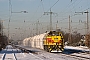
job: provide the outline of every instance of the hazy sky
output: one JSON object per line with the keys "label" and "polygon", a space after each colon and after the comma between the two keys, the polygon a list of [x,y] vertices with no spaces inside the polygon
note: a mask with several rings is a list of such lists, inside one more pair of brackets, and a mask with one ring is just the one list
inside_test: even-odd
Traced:
{"label": "hazy sky", "polygon": [[[84,12],[88,10],[90,13],[90,0],[0,0],[0,19],[5,21],[3,21],[4,25],[3,23],[5,29],[4,30],[4,31],[7,36],[8,32],[8,27],[9,17],[10,19],[10,24],[9,22],[10,27],[9,25],[10,29],[9,28],[10,33],[9,31],[10,37],[14,38],[17,37],[18,37],[18,39],[22,38],[23,36],[23,38],[29,36],[31,35],[29,34],[35,35],[35,34],[38,30],[38,33],[42,33],[46,31],[47,30],[49,30],[50,14],[47,15],[46,13],[44,16],[44,12],[50,12],[50,7],[51,9],[51,11],[53,12],[52,19],[52,23],[54,31],[56,27],[56,25],[57,23],[57,27],[63,30],[64,31],[68,32],[68,26],[69,14],[71,17],[71,21],[72,19],[71,24],[72,32],[77,31],[81,33],[85,33],[85,28],[86,14],[76,13],[74,12]],[[9,13],[12,12],[10,11],[15,12],[27,11],[29,13]],[[81,22],[82,20],[82,24]],[[90,14],[89,15],[90,17]],[[16,28],[18,29],[15,29]]]}

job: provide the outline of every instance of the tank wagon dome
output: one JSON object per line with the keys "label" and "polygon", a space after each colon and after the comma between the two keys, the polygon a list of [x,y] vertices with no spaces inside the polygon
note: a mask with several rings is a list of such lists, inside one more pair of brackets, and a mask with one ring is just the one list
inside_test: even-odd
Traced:
{"label": "tank wagon dome", "polygon": [[31,43],[32,47],[37,47],[38,39],[38,35],[35,36],[31,38]]}
{"label": "tank wagon dome", "polygon": [[40,43],[39,48],[44,49],[43,46],[43,41],[46,36],[48,33],[42,33],[44,34],[40,34],[40,38],[38,39],[40,39]]}
{"label": "tank wagon dome", "polygon": [[43,42],[42,42],[44,38],[48,33],[49,32],[45,33],[31,37],[27,38],[26,37],[23,41],[23,45],[25,46],[29,46],[39,48],[44,46],[40,46],[43,45]]}
{"label": "tank wagon dome", "polygon": [[23,41],[23,45],[26,46],[26,39],[27,39],[26,37]]}
{"label": "tank wagon dome", "polygon": [[29,38],[25,38],[23,41],[23,45],[26,46],[27,46],[29,41],[31,38],[30,36]]}
{"label": "tank wagon dome", "polygon": [[44,36],[48,33],[42,33],[44,34],[37,35],[31,38],[32,41],[31,42],[32,47],[40,48],[43,49],[43,40]]}

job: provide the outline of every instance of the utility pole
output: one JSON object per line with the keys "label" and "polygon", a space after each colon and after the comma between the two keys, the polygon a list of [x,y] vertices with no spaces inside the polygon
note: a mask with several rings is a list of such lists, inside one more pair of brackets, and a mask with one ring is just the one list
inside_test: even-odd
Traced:
{"label": "utility pole", "polygon": [[38,33],[38,28],[39,22],[40,21],[36,22],[36,35],[38,35],[39,31]]}
{"label": "utility pole", "polygon": [[85,12],[74,12],[77,13],[83,13],[81,14],[86,13],[87,14],[86,18],[87,16],[86,21],[86,23],[85,23],[87,27],[86,30],[87,28],[86,33],[86,45],[89,46],[89,40],[88,36],[89,38],[88,32],[89,34],[89,23],[88,19],[89,21],[88,16],[88,12],[89,14],[88,10]]}
{"label": "utility pole", "polygon": [[10,25],[11,17],[12,13],[29,13],[26,11],[14,12],[12,11],[12,7],[11,0],[9,0],[9,17],[8,28],[8,42],[9,44],[9,40],[10,34],[9,36],[10,30]]}
{"label": "utility pole", "polygon": [[50,31],[52,31],[52,13],[50,8]]}
{"label": "utility pole", "polygon": [[87,35],[89,32],[89,26],[88,15],[89,12],[88,11],[83,13],[87,13]]}
{"label": "utility pole", "polygon": [[51,11],[51,7],[50,10],[50,12],[44,12],[44,16],[46,13],[46,15],[50,14],[50,30],[51,32],[53,28],[52,27],[52,14],[55,14]]}
{"label": "utility pole", "polygon": [[0,20],[0,33],[3,37],[3,20]]}
{"label": "utility pole", "polygon": [[11,0],[9,0],[9,16],[8,27],[8,45],[10,41],[9,40],[9,36],[10,38],[9,33],[10,26],[11,14],[12,8],[11,4]]}
{"label": "utility pole", "polygon": [[89,32],[89,23],[88,18],[89,20],[88,15],[89,12],[88,11],[86,12],[74,12],[77,13],[83,13],[81,14],[86,13],[87,15],[86,21],[87,27],[87,35]]}
{"label": "utility pole", "polygon": [[56,23],[56,31],[58,28],[58,20]]}
{"label": "utility pole", "polygon": [[69,17],[69,38],[68,41],[70,45],[71,43],[71,23],[70,14]]}

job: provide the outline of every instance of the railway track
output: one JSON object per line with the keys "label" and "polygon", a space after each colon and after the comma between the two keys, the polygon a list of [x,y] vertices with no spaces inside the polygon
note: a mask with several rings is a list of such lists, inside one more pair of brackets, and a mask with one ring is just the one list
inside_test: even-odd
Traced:
{"label": "railway track", "polygon": [[[57,60],[61,59],[65,60],[69,59],[76,60],[90,60],[90,56],[89,52],[85,52],[78,50],[80,51],[74,50],[67,50],[62,53],[51,53],[41,50],[40,51],[34,50],[30,50],[32,51],[27,50],[28,51],[32,53],[32,55],[37,56],[39,59],[40,57],[40,60],[43,60],[41,59],[45,60]],[[55,58],[54,59],[54,57],[55,57]],[[26,51],[26,50],[25,50],[25,51]]]}
{"label": "railway track", "polygon": [[[35,52],[34,54],[38,55],[39,57],[44,58],[48,60],[58,60],[58,58],[60,58],[67,60],[69,58],[72,58],[70,59],[74,58],[76,60],[90,60],[90,56],[89,52],[81,52],[69,54],[62,53],[58,52],[60,53],[54,52],[56,53],[51,53],[44,51],[40,51],[42,52]],[[52,58],[56,56],[57,58]],[[68,58],[66,58],[67,56]],[[69,53],[69,52],[68,51],[68,53]],[[47,53],[47,54],[46,55],[46,53]],[[53,55],[53,56],[52,57],[52,55]]]}
{"label": "railway track", "polygon": [[[28,50],[28,48],[21,47],[17,46],[17,47],[27,53],[27,52],[31,52],[26,55],[28,56],[31,55],[35,58],[41,60],[61,60],[59,59],[63,60],[67,60],[68,58],[68,60],[72,59],[73,60],[77,60],[75,58],[69,57],[69,58],[66,56],[62,56],[61,54],[61,56],[51,53],[45,51],[40,49],[38,50],[37,48],[36,50],[34,49]],[[30,55],[28,55],[28,54],[29,54]],[[27,57],[27,58],[28,58],[29,57]]]}
{"label": "railway track", "polygon": [[85,59],[86,60],[86,59],[89,60],[90,60],[90,54],[84,53],[76,53],[69,55],[72,56],[78,57],[82,59]]}
{"label": "railway track", "polygon": [[14,53],[9,53],[11,54],[6,53],[1,55],[0,53],[0,60],[44,60],[42,58],[38,57],[31,53],[27,54],[28,53],[18,53],[20,54]]}
{"label": "railway track", "polygon": [[59,53],[61,54],[57,54],[60,55],[70,57],[80,60],[90,60],[90,55],[84,54],[86,55],[76,53],[74,54],[69,54],[71,55],[65,54]]}
{"label": "railway track", "polygon": [[[90,60],[90,53],[89,52],[78,52],[79,53],[65,54],[65,53],[61,53],[61,52],[58,53],[57,51],[56,53],[49,53],[49,52],[45,52],[45,51],[44,52],[37,52],[36,54],[38,54],[38,55],[42,55],[42,57],[50,59],[51,58],[55,60],[58,60],[55,58],[52,57],[52,55],[54,55],[55,54],[55,57],[57,55],[57,58],[63,58],[67,60],[67,58],[64,58],[66,56],[66,57],[71,57],[71,58],[74,58],[78,60]],[[47,55],[45,53],[47,53],[49,56],[48,57],[44,55]],[[68,53],[70,53],[68,52]],[[49,54],[50,54],[50,55]]]}
{"label": "railway track", "polygon": [[[89,53],[79,52],[78,53],[76,52],[76,53],[74,52],[74,53],[66,54],[69,53],[69,51],[64,51],[64,53],[50,53],[40,49],[31,49],[30,51],[28,48],[23,48],[23,47],[17,47],[16,49],[11,49],[10,51],[9,49],[4,50],[0,53],[0,60],[60,60],[61,59],[61,60],[90,60],[90,57],[89,56],[90,56],[90,54]],[[8,51],[8,53],[6,52],[5,51]],[[17,48],[19,48],[18,50]],[[5,53],[3,53],[4,51]],[[12,50],[12,53],[11,53]],[[21,49],[19,50],[19,49]],[[65,53],[66,52],[66,53]]]}
{"label": "railway track", "polygon": [[[20,50],[20,49],[17,49],[18,48],[14,49],[15,47],[14,48],[10,47],[3,50],[2,51],[0,51],[0,60],[44,60],[41,58],[35,55],[34,55],[34,52],[32,53],[29,52],[29,50],[26,50],[26,49],[24,51],[22,51],[24,49]],[[27,53],[28,52],[28,53]]]}
{"label": "railway track", "polygon": [[78,53],[76,49],[76,52],[74,49],[73,51],[67,50],[69,51],[65,51],[62,53],[53,53],[55,54],[65,56],[74,58],[80,60],[90,60],[90,53],[88,52],[78,51]]}
{"label": "railway track", "polygon": [[11,54],[4,54],[1,59],[2,60],[17,60],[15,53]]}
{"label": "railway track", "polygon": [[[3,51],[1,51],[0,58],[0,60],[17,60],[17,58],[15,54],[16,53],[10,53],[11,50],[6,49]],[[13,49],[12,52],[14,52]]]}

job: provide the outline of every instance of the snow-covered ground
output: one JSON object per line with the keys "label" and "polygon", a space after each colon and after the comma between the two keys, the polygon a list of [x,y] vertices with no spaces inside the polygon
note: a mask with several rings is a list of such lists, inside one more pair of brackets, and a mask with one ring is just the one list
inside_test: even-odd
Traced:
{"label": "snow-covered ground", "polygon": [[[79,50],[78,54],[77,52],[69,53],[71,54],[59,53],[51,53],[41,50],[37,51],[37,53],[32,54],[34,53],[24,53],[20,50],[19,49],[15,49],[10,45],[9,45],[5,48],[7,49],[2,50],[0,53],[0,60],[81,60],[79,59],[86,60],[90,60],[89,58],[90,56],[89,52],[87,55],[87,53],[83,53],[79,51],[87,51],[85,52],[89,51],[88,52],[90,51],[87,47],[78,46],[80,47],[65,46],[65,49],[66,51],[63,52],[70,52],[67,50],[72,50],[75,51]],[[82,58],[84,57],[88,57],[86,58]],[[80,57],[81,55],[82,57]],[[36,50],[35,49],[35,51],[36,51]],[[76,55],[76,56],[75,57],[75,55]]]}
{"label": "snow-covered ground", "polygon": [[75,47],[71,46],[66,46],[63,48],[68,49],[77,50],[86,51],[90,51],[90,49],[88,47],[84,46],[79,46]]}

